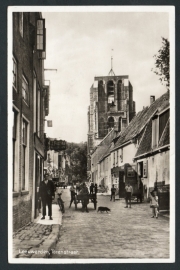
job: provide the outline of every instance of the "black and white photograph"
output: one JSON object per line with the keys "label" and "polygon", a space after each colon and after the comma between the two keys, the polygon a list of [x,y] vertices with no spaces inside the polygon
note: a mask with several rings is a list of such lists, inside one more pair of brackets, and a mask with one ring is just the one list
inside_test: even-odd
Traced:
{"label": "black and white photograph", "polygon": [[15,264],[30,263],[52,264],[95,263],[175,263],[175,6],[122,6],[8,6],[8,198],[8,261]]}

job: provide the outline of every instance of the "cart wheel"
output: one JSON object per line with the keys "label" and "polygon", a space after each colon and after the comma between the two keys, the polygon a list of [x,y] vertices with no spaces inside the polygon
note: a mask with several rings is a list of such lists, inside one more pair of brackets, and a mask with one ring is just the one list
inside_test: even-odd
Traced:
{"label": "cart wheel", "polygon": [[94,208],[96,211],[96,202],[94,202]]}

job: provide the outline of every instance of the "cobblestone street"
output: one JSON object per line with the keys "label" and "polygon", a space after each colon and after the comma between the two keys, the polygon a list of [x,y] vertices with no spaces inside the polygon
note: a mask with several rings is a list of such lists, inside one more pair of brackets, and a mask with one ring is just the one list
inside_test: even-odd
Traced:
{"label": "cobblestone street", "polygon": [[78,204],[78,210],[76,211],[73,203],[69,210],[70,193],[68,188],[63,194],[62,197],[65,202],[65,208],[66,212],[63,216],[62,226],[59,240],[56,246],[52,251],[52,258],[148,258],[169,258],[169,220],[161,216],[157,219],[151,218],[151,209],[149,208],[149,204],[142,204],[132,203],[132,208],[124,208],[125,205],[124,200],[116,200],[115,202],[111,202],[109,196],[101,195],[97,196],[98,206],[106,206],[112,209],[110,213],[101,213],[94,210],[94,206],[91,202],[88,206],[90,213],[81,212],[81,204]]}

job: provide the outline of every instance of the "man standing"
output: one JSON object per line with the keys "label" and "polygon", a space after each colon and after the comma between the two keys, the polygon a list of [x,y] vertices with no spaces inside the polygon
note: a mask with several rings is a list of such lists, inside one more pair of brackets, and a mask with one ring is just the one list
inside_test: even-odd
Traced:
{"label": "man standing", "polygon": [[115,197],[116,187],[115,189],[114,185],[113,183],[111,190],[111,197],[110,201],[112,201],[112,198],[115,203]]}
{"label": "man standing", "polygon": [[83,196],[82,201],[81,199],[82,205],[82,211],[83,213],[85,209],[86,212],[89,212],[87,206],[89,204],[89,200],[88,195],[89,194],[88,189],[85,183],[84,182],[81,191],[80,189],[80,194],[84,195]]}
{"label": "man standing", "polygon": [[91,183],[90,188],[90,194],[93,194],[94,187],[94,183]]}
{"label": "man standing", "polygon": [[125,192],[126,192],[125,196],[126,204],[125,208],[128,208],[128,202],[129,200],[130,209],[131,207],[131,197],[133,193],[133,189],[129,182],[128,182],[127,186],[125,188]]}
{"label": "man standing", "polygon": [[76,192],[73,182],[70,188],[71,198],[71,199],[69,207],[70,208],[73,201],[74,201]]}
{"label": "man standing", "polygon": [[54,185],[52,181],[50,180],[49,179],[49,175],[47,174],[45,174],[44,179],[45,180],[40,183],[40,186],[39,191],[40,197],[38,198],[42,199],[43,213],[42,220],[45,219],[46,213],[46,204],[48,207],[48,215],[50,220],[52,220],[52,201],[54,198]]}

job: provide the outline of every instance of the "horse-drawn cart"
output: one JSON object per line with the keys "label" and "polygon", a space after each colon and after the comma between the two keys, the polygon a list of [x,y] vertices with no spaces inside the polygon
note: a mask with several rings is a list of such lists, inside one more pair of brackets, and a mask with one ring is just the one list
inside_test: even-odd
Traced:
{"label": "horse-drawn cart", "polygon": [[89,202],[89,203],[93,203],[94,204],[94,208],[96,211],[97,201],[97,196],[94,192],[94,194],[75,194],[74,201],[76,211],[77,209],[77,205],[78,203],[82,203],[82,205],[84,200],[85,200]]}

